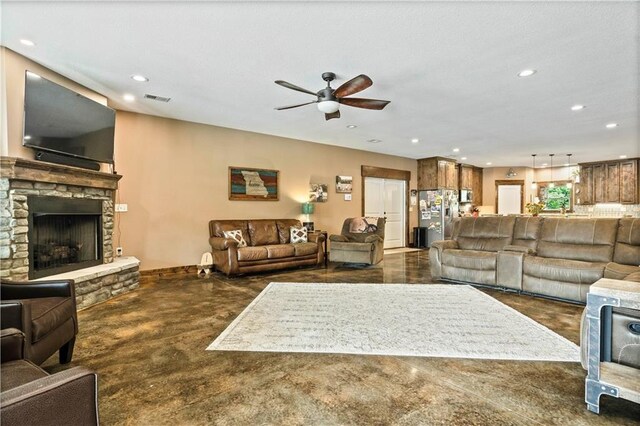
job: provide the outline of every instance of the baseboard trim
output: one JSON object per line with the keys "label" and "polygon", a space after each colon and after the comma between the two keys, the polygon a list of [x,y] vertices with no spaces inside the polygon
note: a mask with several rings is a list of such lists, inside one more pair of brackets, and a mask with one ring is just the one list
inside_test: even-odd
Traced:
{"label": "baseboard trim", "polygon": [[173,275],[179,275],[196,274],[197,270],[196,265],[188,265],[184,266],[176,266],[172,267],[164,268],[153,269],[140,271],[141,278],[159,278],[164,276]]}

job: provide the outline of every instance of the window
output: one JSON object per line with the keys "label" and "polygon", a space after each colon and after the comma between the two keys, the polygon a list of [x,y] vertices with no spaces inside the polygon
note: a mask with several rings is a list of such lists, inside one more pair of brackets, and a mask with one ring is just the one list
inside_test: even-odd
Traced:
{"label": "window", "polygon": [[569,188],[565,185],[570,181],[555,181],[553,188],[548,185],[552,182],[538,182],[538,197],[541,202],[545,203],[545,207],[542,211],[561,211],[563,208],[567,211],[572,211],[573,207],[572,199],[573,197],[572,188]]}

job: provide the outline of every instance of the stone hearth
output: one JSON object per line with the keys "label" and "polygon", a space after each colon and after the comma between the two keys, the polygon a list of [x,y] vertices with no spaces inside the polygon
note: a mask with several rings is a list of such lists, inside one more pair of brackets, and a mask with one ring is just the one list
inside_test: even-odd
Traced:
{"label": "stone hearth", "polygon": [[[114,262],[112,235],[114,226],[114,198],[120,175],[19,158],[0,157],[0,278],[17,281],[28,279],[30,270],[28,231],[29,223],[29,206],[27,201],[29,196],[55,197],[98,200],[102,202],[102,254],[104,266]],[[138,286],[139,277],[137,258],[135,262],[128,264],[125,281],[128,283],[111,291],[112,286],[120,281],[120,276],[125,275],[117,268],[108,268],[104,270],[114,269],[114,272],[104,273],[91,279],[91,285],[80,285],[83,280],[75,284],[80,307],[101,301]],[[62,278],[65,274],[42,278]],[[79,271],[78,277],[88,276]],[[91,296],[95,291],[98,296]]]}

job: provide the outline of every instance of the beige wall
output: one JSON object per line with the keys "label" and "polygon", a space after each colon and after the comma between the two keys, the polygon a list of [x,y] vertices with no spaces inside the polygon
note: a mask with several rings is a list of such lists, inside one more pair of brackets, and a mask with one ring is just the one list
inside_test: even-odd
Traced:
{"label": "beige wall", "polygon": [[[417,164],[414,160],[230,129],[119,111],[116,120],[116,170],[124,176],[120,183],[119,202],[128,204],[128,212],[120,214],[120,244],[126,253],[142,259],[142,269],[151,269],[198,263],[202,253],[208,250],[208,220],[215,219],[285,218],[305,218],[300,212],[300,204],[308,198],[309,182],[329,184],[328,203],[317,203],[312,219],[317,228],[338,234],[345,217],[362,215],[360,165],[367,165],[411,171],[412,179],[410,187],[415,189]],[[228,201],[228,170],[229,166],[275,169],[280,171],[280,201]],[[350,175],[354,177],[352,201],[345,201],[343,195],[335,192],[335,175]],[[416,226],[416,215],[412,213],[410,226]],[[117,230],[113,240],[118,244]]]}
{"label": "beige wall", "polygon": [[531,189],[531,184],[534,180],[534,173],[532,168],[524,167],[514,167],[513,169],[518,175],[511,178],[506,177],[509,167],[494,167],[492,168],[483,168],[483,206],[480,213],[496,213],[496,191],[495,180],[524,180],[524,185],[525,203],[530,202],[532,195],[536,192]]}
{"label": "beige wall", "polygon": [[27,70],[35,73],[47,79],[77,92],[106,106],[107,98],[32,61],[4,47],[0,47],[0,65],[2,69],[2,92],[0,124],[6,122],[6,127],[0,131],[0,155],[33,159],[35,154],[34,150],[22,146],[25,82],[25,74]]}

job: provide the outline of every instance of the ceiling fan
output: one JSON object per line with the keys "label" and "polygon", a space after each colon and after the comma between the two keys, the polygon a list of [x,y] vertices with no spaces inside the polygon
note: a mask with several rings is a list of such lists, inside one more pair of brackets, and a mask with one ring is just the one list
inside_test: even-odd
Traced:
{"label": "ceiling fan", "polygon": [[328,120],[340,117],[340,113],[339,108],[341,104],[359,108],[378,110],[382,110],[391,101],[360,98],[348,98],[347,96],[360,92],[371,86],[373,82],[368,76],[361,74],[346,82],[336,89],[331,88],[330,84],[337,76],[331,72],[326,72],[322,74],[323,80],[327,82],[327,87],[315,93],[282,80],[276,80],[275,83],[281,86],[294,90],[312,95],[318,97],[315,101],[294,105],[275,108],[277,110],[284,110],[316,103],[319,110],[325,113],[325,119]]}

